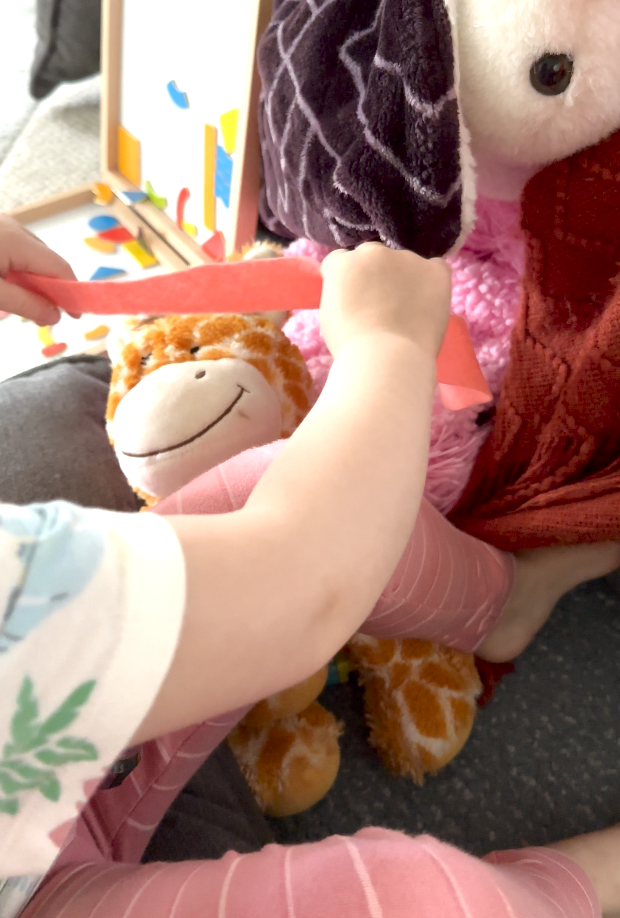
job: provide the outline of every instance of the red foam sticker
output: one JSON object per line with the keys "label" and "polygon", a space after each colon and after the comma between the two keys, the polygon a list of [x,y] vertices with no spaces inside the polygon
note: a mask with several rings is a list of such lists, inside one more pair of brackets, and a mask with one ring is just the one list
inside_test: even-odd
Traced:
{"label": "red foam sticker", "polygon": [[101,239],[118,243],[122,243],[130,241],[135,238],[131,232],[124,227],[121,226],[111,229],[99,232],[97,236]]}
{"label": "red foam sticker", "polygon": [[41,352],[43,356],[47,357],[51,357],[56,356],[61,353],[67,348],[67,344],[59,342],[47,345],[43,347]]}
{"label": "red foam sticker", "polygon": [[176,212],[176,221],[179,228],[183,229],[185,206],[190,196],[190,190],[186,187],[180,191],[177,199]]}
{"label": "red foam sticker", "polygon": [[[249,260],[222,264],[207,264],[172,273],[120,283],[112,281],[68,281],[17,272],[10,272],[6,279],[44,297],[69,313],[108,315],[141,315],[227,313],[247,313],[319,308],[322,290],[321,266],[313,259],[299,257]],[[491,401],[492,396],[476,358],[466,322],[463,317],[451,316],[437,364],[440,390],[445,405],[454,410]]]}
{"label": "red foam sticker", "polygon": [[217,262],[224,262],[226,253],[225,250],[225,239],[223,234],[221,231],[217,231],[213,236],[204,243],[201,247],[206,254]]}

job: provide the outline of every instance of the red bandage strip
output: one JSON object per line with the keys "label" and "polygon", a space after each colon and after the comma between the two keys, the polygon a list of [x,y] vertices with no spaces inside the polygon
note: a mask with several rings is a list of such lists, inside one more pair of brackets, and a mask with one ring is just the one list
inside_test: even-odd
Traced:
{"label": "red bandage strip", "polygon": [[[202,265],[178,272],[119,283],[114,281],[76,282],[12,272],[7,279],[46,298],[66,312],[103,315],[141,315],[269,312],[319,308],[323,283],[320,265],[311,259],[297,257],[242,261],[231,263]],[[477,362],[465,320],[452,315],[437,364],[438,376],[442,398],[448,408],[456,409],[489,402],[492,396]]]}

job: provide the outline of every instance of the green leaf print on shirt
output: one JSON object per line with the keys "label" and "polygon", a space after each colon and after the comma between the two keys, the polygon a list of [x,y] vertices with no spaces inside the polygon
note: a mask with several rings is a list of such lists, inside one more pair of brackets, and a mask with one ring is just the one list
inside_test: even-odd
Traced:
{"label": "green leaf print on shirt", "polygon": [[39,715],[39,705],[36,699],[32,680],[26,675],[19,691],[16,710],[11,721],[11,741],[5,744],[0,761],[0,814],[17,815],[20,803],[18,795],[22,792],[37,790],[47,799],[55,802],[61,797],[61,784],[55,769],[68,763],[98,760],[97,748],[85,739],[68,736],[53,737],[64,730],[74,721],[89,698],[96,684],[94,680],[79,685],[53,713],[42,722],[37,722]]}

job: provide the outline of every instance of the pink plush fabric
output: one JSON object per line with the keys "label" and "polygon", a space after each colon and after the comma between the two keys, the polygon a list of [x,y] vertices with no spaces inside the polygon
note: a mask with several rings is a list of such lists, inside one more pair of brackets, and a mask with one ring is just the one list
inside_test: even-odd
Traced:
{"label": "pink plush fabric", "polygon": [[[453,271],[453,312],[467,319],[477,357],[494,397],[498,395],[509,357],[510,336],[519,305],[524,264],[524,244],[520,226],[520,207],[516,204],[479,199],[477,225],[461,250],[449,258]],[[488,430],[477,425],[478,409],[470,408],[455,412],[446,409],[437,396],[433,410],[430,456],[425,495],[440,512],[447,513],[455,504],[467,483],[476,456]],[[331,358],[320,334],[317,313],[310,311],[298,311],[285,326],[285,331],[303,353],[313,377],[317,395],[323,387],[331,365]],[[311,257],[321,261],[330,250],[326,247],[301,238],[292,244],[285,254]]]}

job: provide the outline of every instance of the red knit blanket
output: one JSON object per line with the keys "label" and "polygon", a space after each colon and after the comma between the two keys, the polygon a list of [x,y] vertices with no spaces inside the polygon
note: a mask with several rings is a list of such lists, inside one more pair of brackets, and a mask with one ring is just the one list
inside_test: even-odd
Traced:
{"label": "red knit blanket", "polygon": [[511,361],[497,408],[493,429],[481,450],[466,491],[449,517],[460,528],[504,550],[620,539],[620,252],[620,131],[606,141],[545,169],[528,184],[523,199],[523,224],[528,249],[523,303],[512,341]]}

